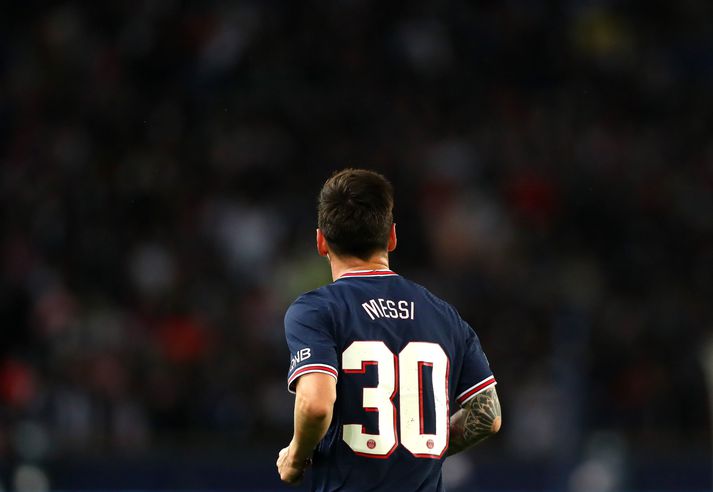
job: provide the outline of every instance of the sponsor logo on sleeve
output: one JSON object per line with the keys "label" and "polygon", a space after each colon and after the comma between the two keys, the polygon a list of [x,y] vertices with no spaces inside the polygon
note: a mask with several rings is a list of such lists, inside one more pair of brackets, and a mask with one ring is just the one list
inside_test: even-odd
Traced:
{"label": "sponsor logo on sleeve", "polygon": [[311,348],[303,348],[295,353],[291,358],[290,369],[288,370],[292,371],[297,365],[311,357]]}

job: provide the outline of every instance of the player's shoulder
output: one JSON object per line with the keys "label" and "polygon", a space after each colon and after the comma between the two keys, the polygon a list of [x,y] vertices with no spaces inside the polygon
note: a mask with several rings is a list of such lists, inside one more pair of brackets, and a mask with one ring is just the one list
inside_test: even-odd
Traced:
{"label": "player's shoulder", "polygon": [[290,305],[286,311],[285,316],[285,321],[295,319],[299,319],[307,317],[312,318],[320,318],[328,316],[330,311],[329,302],[330,295],[327,289],[328,286],[323,286],[299,295]]}
{"label": "player's shoulder", "polygon": [[404,278],[403,280],[409,284],[414,290],[418,291],[423,298],[432,305],[433,308],[447,315],[460,319],[460,316],[456,308],[448,302],[435,294],[426,287],[414,281]]}

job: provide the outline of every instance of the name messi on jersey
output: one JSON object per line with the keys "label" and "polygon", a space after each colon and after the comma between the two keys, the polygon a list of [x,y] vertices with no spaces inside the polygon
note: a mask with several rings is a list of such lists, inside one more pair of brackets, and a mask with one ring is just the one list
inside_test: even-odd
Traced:
{"label": "name messi on jersey", "polygon": [[410,319],[414,320],[415,303],[403,300],[396,301],[380,299],[372,299],[366,302],[361,305],[372,320],[379,318]]}

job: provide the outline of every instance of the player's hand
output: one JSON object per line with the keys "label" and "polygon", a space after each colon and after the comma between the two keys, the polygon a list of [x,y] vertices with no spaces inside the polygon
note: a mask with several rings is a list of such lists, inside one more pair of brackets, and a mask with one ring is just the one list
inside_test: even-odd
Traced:
{"label": "player's hand", "polygon": [[294,460],[294,457],[289,446],[280,450],[276,464],[281,480],[286,483],[293,485],[298,485],[303,478],[305,469],[309,466],[311,460],[307,460],[299,462]]}

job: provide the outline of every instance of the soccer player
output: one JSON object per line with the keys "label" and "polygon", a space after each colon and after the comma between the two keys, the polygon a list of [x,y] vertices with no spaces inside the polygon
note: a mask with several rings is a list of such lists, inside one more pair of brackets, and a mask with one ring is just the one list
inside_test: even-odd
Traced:
{"label": "soccer player", "polygon": [[[389,269],[388,254],[394,250],[397,242],[393,216],[393,189],[384,176],[368,170],[346,169],[329,178],[319,194],[317,239],[317,252],[329,260],[334,282],[298,297],[285,314],[285,332],[291,355],[287,389],[296,393],[293,437],[289,445],[280,451],[276,464],[282,481],[292,484],[300,482],[307,466],[313,465],[312,490],[322,492],[411,491],[442,491],[441,465],[446,456],[463,451],[498,431],[501,424],[500,404],[495,389],[496,382],[475,332],[449,304]],[[451,415],[457,403],[461,408]]]}

